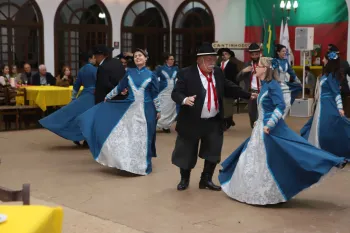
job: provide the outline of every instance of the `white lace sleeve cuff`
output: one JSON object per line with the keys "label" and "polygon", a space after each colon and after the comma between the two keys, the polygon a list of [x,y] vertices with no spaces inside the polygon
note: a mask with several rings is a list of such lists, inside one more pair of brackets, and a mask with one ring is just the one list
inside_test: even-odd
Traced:
{"label": "white lace sleeve cuff", "polygon": [[158,97],[153,100],[157,113],[158,112],[160,112],[160,101]]}
{"label": "white lace sleeve cuff", "polygon": [[341,97],[339,94],[337,95],[335,101],[336,99],[336,104],[338,109],[341,110],[343,109],[343,106]]}
{"label": "white lace sleeve cuff", "polygon": [[270,129],[275,127],[280,119],[281,119],[283,115],[283,111],[282,111],[278,108],[276,108],[272,114],[270,118],[266,124]]}
{"label": "white lace sleeve cuff", "polygon": [[108,93],[106,97],[107,99],[111,99],[118,95],[119,94],[118,91],[118,86],[116,86],[112,91]]}

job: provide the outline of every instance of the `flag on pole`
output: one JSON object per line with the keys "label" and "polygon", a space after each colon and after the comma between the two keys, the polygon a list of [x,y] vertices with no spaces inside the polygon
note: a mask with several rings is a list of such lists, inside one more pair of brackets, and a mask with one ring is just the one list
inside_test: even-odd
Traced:
{"label": "flag on pole", "polygon": [[289,34],[288,25],[288,21],[286,21],[285,26],[283,32],[282,41],[280,43],[286,47],[287,51],[286,58],[291,65],[292,61],[293,61],[294,64],[294,59],[293,52],[292,52],[289,40]]}
{"label": "flag on pole", "polygon": [[280,30],[279,41],[280,45],[282,43],[283,37],[284,27],[283,20],[282,18]]}
{"label": "flag on pole", "polygon": [[263,56],[268,57],[274,57],[275,49],[275,47],[274,49],[276,35],[275,34],[275,26],[273,22],[274,16],[274,10],[275,6],[273,4],[273,12],[272,17],[268,20],[267,20],[265,33],[264,37],[263,48]]}

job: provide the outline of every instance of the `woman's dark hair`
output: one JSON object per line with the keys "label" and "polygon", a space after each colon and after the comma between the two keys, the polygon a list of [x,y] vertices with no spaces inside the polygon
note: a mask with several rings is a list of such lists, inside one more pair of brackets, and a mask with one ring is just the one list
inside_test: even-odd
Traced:
{"label": "woman's dark hair", "polygon": [[164,52],[163,55],[163,60],[165,61],[168,60],[172,55],[174,58],[174,55],[168,52]]}
{"label": "woman's dark hair", "polygon": [[287,47],[281,44],[276,44],[275,47],[275,58],[279,58],[278,52],[279,52],[284,48],[285,48]]}
{"label": "woman's dark hair", "polygon": [[339,56],[335,59],[330,59],[329,56],[331,53],[335,53],[331,51],[332,52],[327,52],[327,54],[325,56],[328,62],[327,63],[323,68],[323,74],[329,76],[327,75],[331,74],[340,81],[343,79],[343,76],[340,71],[340,60]]}
{"label": "woman's dark hair", "polygon": [[5,64],[1,67],[1,71],[4,71],[5,67],[8,67],[10,69],[9,65]]}

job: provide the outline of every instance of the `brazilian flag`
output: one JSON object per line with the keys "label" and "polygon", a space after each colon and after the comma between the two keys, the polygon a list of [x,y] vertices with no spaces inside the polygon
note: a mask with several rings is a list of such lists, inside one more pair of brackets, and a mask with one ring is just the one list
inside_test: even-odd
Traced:
{"label": "brazilian flag", "polygon": [[272,19],[265,21],[264,31],[263,50],[263,56],[268,57],[274,57],[275,53],[275,47],[274,49],[276,35],[275,32],[275,26]]}

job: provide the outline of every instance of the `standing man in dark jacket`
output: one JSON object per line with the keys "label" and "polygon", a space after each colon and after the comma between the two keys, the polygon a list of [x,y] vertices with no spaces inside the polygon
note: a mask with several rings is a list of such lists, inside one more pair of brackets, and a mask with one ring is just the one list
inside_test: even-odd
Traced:
{"label": "standing man in dark jacket", "polygon": [[[105,97],[114,87],[118,85],[119,81],[123,78],[125,74],[125,70],[120,60],[116,59],[112,59],[108,56],[112,50],[105,45],[98,45],[94,48],[93,53],[96,59],[96,63],[98,64],[97,76],[95,94],[95,104],[97,104],[104,101]],[[124,99],[127,97],[122,95],[118,95],[112,100],[119,100]]]}
{"label": "standing man in dark jacket", "polygon": [[[256,77],[255,72],[256,67],[257,67],[259,62],[261,50],[260,46],[256,43],[252,43],[248,48],[251,60],[251,61],[247,62],[245,65],[244,69],[239,72],[237,76],[237,82],[244,81],[245,85],[245,90],[250,92],[253,93],[259,94],[260,90],[260,80]],[[252,99],[248,101],[248,110],[250,121],[251,128],[253,128],[255,122],[258,118],[258,114],[257,99]]]}
{"label": "standing man in dark jacket", "polygon": [[[237,85],[239,86],[239,82],[237,82],[236,77],[238,73],[237,65],[235,64],[231,61],[235,56],[234,52],[227,48],[222,48],[218,50],[218,54],[222,59],[220,66],[221,70],[224,72],[225,78],[231,81]],[[230,127],[235,125],[235,123],[232,118],[233,117],[234,109],[233,103],[234,99],[232,98],[224,98],[224,108],[225,126],[225,130],[229,129]]]}
{"label": "standing man in dark jacket", "polygon": [[178,134],[172,157],[172,163],[180,168],[181,180],[177,187],[178,190],[186,190],[189,184],[191,170],[195,167],[198,156],[205,160],[204,167],[199,185],[200,189],[207,189],[218,191],[222,190],[220,186],[216,186],[212,181],[212,177],[216,166],[220,161],[223,141],[224,119],[224,111],[223,100],[224,96],[235,98],[256,98],[256,94],[251,94],[244,91],[241,88],[225,78],[221,69],[215,66],[217,54],[211,45],[206,43],[202,45],[197,54],[197,64],[180,70],[177,76],[178,80],[172,93],[172,99],[179,105],[181,105],[181,109],[178,115],[176,130]]}

